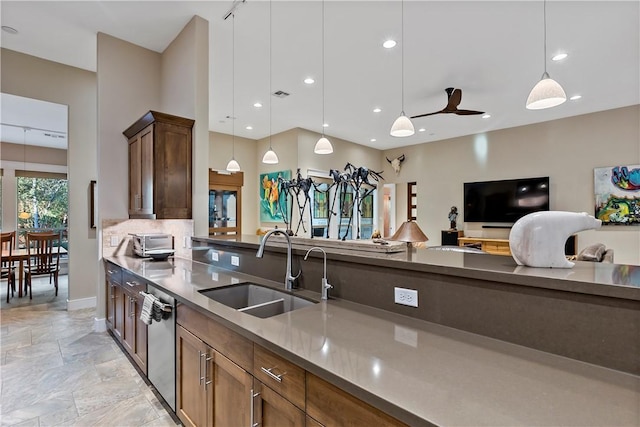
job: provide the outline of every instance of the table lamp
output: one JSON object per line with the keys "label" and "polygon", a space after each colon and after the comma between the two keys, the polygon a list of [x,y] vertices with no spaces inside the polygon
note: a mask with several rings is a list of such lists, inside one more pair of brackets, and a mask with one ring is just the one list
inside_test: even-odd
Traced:
{"label": "table lamp", "polygon": [[407,242],[407,251],[408,255],[410,255],[413,242],[414,243],[424,242],[428,241],[428,237],[427,237],[416,223],[409,219],[401,225],[399,229],[396,232],[389,240],[394,241],[398,241]]}

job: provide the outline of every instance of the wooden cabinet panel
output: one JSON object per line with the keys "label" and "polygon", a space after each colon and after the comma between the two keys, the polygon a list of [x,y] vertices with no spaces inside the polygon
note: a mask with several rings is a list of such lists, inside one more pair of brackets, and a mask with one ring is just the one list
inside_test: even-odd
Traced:
{"label": "wooden cabinet panel", "polygon": [[479,244],[482,250],[491,254],[497,255],[501,255],[510,256],[511,254],[509,243],[509,239],[497,239],[481,238],[463,237],[459,237],[458,242],[459,246],[464,246],[472,244]]}
{"label": "wooden cabinet panel", "polygon": [[324,427],[323,425],[309,416],[307,414],[306,419],[306,427]]}
{"label": "wooden cabinet panel", "polygon": [[258,345],[254,345],[254,376],[297,406],[304,409],[305,405],[305,370]]}
{"label": "wooden cabinet panel", "polygon": [[176,383],[177,399],[176,414],[185,426],[208,426],[212,417],[210,401],[211,397],[210,388],[204,388],[204,368],[205,360],[210,350],[202,341],[178,325],[176,329]]}
{"label": "wooden cabinet panel", "polygon": [[306,385],[307,402],[306,411],[308,415],[327,427],[338,426],[372,426],[381,427],[402,426],[406,425],[377,409],[314,375],[307,372]]}
{"label": "wooden cabinet panel", "polygon": [[114,335],[119,339],[117,340],[122,340],[123,330],[124,326],[125,308],[126,301],[125,300],[125,295],[124,291],[121,286],[114,286],[114,316],[113,331]]}
{"label": "wooden cabinet panel", "polygon": [[122,335],[122,343],[125,348],[130,354],[134,354],[135,344],[135,304],[135,299],[127,292],[123,292],[123,300],[125,301],[124,308],[124,313]]}
{"label": "wooden cabinet panel", "polygon": [[157,112],[150,111],[123,132],[129,143],[129,217],[134,218],[155,218],[160,219],[177,218],[192,219],[192,134],[193,120]]}
{"label": "wooden cabinet panel", "polygon": [[213,402],[214,426],[220,427],[233,426],[246,426],[250,425],[250,418],[252,399],[252,386],[253,380],[250,374],[218,352],[214,350],[214,370],[213,374],[214,380]]}
{"label": "wooden cabinet panel", "polygon": [[262,383],[258,379],[254,379],[254,393],[258,395],[253,399],[254,409],[254,423],[258,423],[261,427],[301,427],[305,426],[305,413],[282,396]]}
{"label": "wooden cabinet panel", "polygon": [[210,345],[223,355],[228,358],[248,372],[253,372],[253,342],[234,332],[213,320],[193,309],[183,304],[179,304],[177,310],[177,323],[197,336]]}
{"label": "wooden cabinet panel", "polygon": [[134,352],[132,355],[134,359],[142,371],[146,374],[147,372],[147,349],[148,341],[147,337],[148,327],[140,318],[144,301],[144,297],[138,294],[136,297],[132,296],[134,299],[134,313],[135,325],[134,348]]}

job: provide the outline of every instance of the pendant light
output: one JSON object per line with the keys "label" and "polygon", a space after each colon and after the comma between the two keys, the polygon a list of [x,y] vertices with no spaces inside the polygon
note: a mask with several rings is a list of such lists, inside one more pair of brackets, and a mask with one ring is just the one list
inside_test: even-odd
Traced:
{"label": "pendant light", "polygon": [[322,47],[322,135],[315,145],[314,149],[314,153],[319,154],[331,154],[333,151],[333,147],[330,141],[326,137],[324,133],[325,113],[325,86],[326,88],[325,79],[325,71],[324,62],[325,58],[324,45],[324,0],[322,2],[322,41],[321,39]]}
{"label": "pendant light", "polygon": [[262,163],[267,164],[278,164],[279,160],[277,155],[273,149],[271,144],[272,124],[272,102],[271,83],[272,65],[272,21],[271,15],[272,4],[271,0],[269,2],[269,149],[264,155],[262,159]]}
{"label": "pendant light", "polygon": [[401,27],[401,86],[402,108],[401,114],[394,122],[389,135],[396,137],[407,137],[413,135],[415,132],[414,127],[410,119],[405,115],[404,108],[404,0],[401,3],[402,10]]}
{"label": "pendant light", "polygon": [[[24,127],[23,128],[23,171],[26,171],[26,134],[28,129]],[[18,214],[18,218],[21,219],[25,220],[30,218],[31,214],[30,213],[25,211],[24,206],[24,201],[22,204],[22,211]]]}
{"label": "pendant light", "polygon": [[240,171],[240,167],[239,163],[235,159],[235,14],[232,14],[232,82],[232,113],[231,117],[232,123],[232,157],[226,166],[226,170],[230,172],[235,172]]}
{"label": "pendant light", "polygon": [[553,107],[561,104],[566,101],[566,95],[561,85],[554,80],[550,78],[546,68],[547,64],[547,42],[546,19],[546,0],[543,0],[544,43],[544,72],[540,80],[533,88],[530,93],[526,102],[526,108],[532,110],[544,109]]}

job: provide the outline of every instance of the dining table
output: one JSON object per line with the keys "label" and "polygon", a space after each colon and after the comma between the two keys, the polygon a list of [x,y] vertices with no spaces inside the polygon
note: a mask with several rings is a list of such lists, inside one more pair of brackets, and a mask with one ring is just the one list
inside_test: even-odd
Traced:
{"label": "dining table", "polygon": [[[27,248],[21,248],[17,249],[12,249],[10,259],[18,261],[18,298],[23,296],[24,268],[24,264],[28,259],[29,253]],[[61,246],[59,249],[59,255],[63,255],[68,254],[68,250]],[[9,258],[9,252],[3,249],[2,254],[2,258]],[[58,253],[56,249],[54,253]]]}

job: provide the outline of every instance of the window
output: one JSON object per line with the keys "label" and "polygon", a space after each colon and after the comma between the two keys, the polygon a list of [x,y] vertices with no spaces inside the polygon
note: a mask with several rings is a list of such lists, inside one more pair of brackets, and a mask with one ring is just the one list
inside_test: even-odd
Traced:
{"label": "window", "polygon": [[26,232],[44,229],[62,232],[62,244],[66,249],[68,244],[67,234],[68,218],[68,183],[65,175],[16,171],[17,199],[17,205],[18,243],[20,247],[24,247],[26,240]]}

